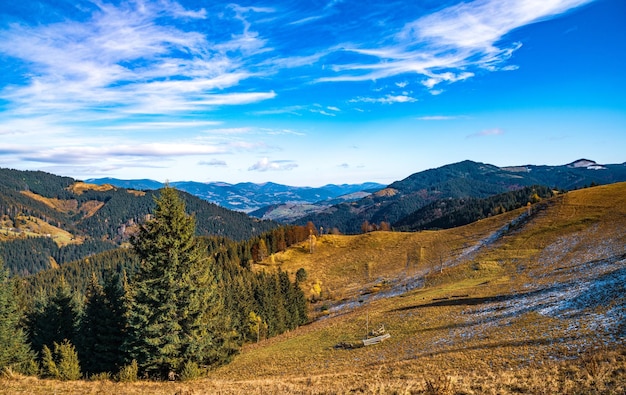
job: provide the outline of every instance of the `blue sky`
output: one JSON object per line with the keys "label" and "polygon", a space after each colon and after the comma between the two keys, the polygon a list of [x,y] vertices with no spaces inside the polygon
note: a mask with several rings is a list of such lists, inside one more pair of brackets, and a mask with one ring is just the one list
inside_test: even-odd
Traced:
{"label": "blue sky", "polygon": [[467,159],[498,165],[564,164],[583,157],[607,164],[626,162],[626,3],[622,0],[589,0],[359,1],[355,0],[297,1],[276,0],[239,2],[172,0],[136,1],[31,0],[1,2],[0,16],[0,167],[46,171],[80,179],[103,177],[235,182],[250,181],[316,186],[328,183],[393,182],[419,171]]}

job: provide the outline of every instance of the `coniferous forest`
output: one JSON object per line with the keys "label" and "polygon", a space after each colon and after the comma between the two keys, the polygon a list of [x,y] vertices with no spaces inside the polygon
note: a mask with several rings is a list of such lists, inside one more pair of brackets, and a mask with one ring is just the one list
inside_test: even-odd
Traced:
{"label": "coniferous forest", "polygon": [[224,237],[197,236],[196,217],[187,214],[185,203],[174,189],[165,187],[155,199],[156,205],[153,214],[130,239],[130,247],[109,250],[24,278],[10,277],[3,262],[0,272],[0,332],[0,368],[9,367],[15,371],[66,380],[103,375],[125,381],[139,377],[158,379],[190,379],[198,376],[208,369],[227,362],[238,352],[242,344],[277,335],[307,322],[307,302],[295,275],[284,272],[253,272],[251,263],[306,239],[313,229],[294,226],[277,228],[246,241],[233,241]]}

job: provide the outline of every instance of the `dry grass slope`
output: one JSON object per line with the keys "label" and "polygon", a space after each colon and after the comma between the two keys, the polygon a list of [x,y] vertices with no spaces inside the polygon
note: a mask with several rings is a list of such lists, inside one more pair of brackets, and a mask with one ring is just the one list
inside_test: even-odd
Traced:
{"label": "dry grass slope", "polygon": [[54,226],[42,220],[30,216],[18,215],[13,222],[6,217],[0,222],[0,240],[9,240],[17,238],[34,237],[49,237],[54,240],[58,246],[63,246],[69,244],[78,244],[83,242],[82,237],[77,237],[61,228]]}
{"label": "dry grass slope", "polygon": [[76,182],[67,189],[71,190],[74,193],[79,195],[89,190],[100,191],[107,191],[116,188],[109,184],[98,185],[94,184],[87,183],[81,182]]}
{"label": "dry grass slope", "polygon": [[[312,297],[320,299],[313,307],[317,320],[292,332],[245,347],[232,363],[210,373],[209,378],[189,383],[136,383],[125,385],[108,382],[84,382],[68,384],[25,378],[0,381],[0,387],[11,393],[182,393],[191,394],[213,393],[234,394],[289,393],[314,394],[349,393],[442,394],[611,394],[626,393],[626,183],[574,191],[535,205],[530,216],[523,210],[512,212],[460,228],[437,232],[401,233],[379,232],[356,236],[323,236],[315,241],[312,254],[308,242],[271,258],[257,270],[274,270],[277,266],[292,273],[303,266],[309,274],[306,287]],[[367,322],[371,328],[383,323],[392,337],[379,345],[348,350],[334,348],[336,344],[364,338]]]}

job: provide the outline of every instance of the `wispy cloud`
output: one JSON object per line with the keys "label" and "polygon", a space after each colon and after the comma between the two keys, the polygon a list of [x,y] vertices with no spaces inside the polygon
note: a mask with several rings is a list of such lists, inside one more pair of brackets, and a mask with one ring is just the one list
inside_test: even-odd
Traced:
{"label": "wispy cloud", "polygon": [[371,97],[360,97],[350,100],[351,103],[377,103],[386,104],[401,103],[405,103],[416,102],[418,99],[405,95],[385,95],[387,96],[375,98]]}
{"label": "wispy cloud", "polygon": [[476,0],[469,2],[463,2],[419,18],[405,25],[392,36],[393,44],[374,49],[365,44],[351,44],[339,47],[341,51],[362,55],[362,61],[353,63],[336,63],[332,68],[337,75],[320,77],[317,82],[375,80],[413,73],[426,88],[432,90],[441,83],[453,83],[473,77],[478,69],[493,71],[498,70],[513,70],[514,66],[506,65],[506,61],[521,47],[521,43],[502,40],[511,31],[526,25],[554,17],[594,0],[532,0],[522,1]]}
{"label": "wispy cloud", "polygon": [[332,113],[325,110],[323,109],[313,108],[309,110],[312,113],[314,113],[330,117],[334,117],[337,115],[334,113]]}
{"label": "wispy cloud", "polygon": [[419,120],[426,121],[441,121],[452,120],[462,118],[459,116],[452,116],[436,115],[433,115],[429,116],[424,116],[416,118]]}
{"label": "wispy cloud", "polygon": [[205,161],[201,161],[197,164],[204,166],[219,167],[226,167],[227,165],[227,163],[226,162],[222,160],[212,159],[213,160]]}
{"label": "wispy cloud", "polygon": [[482,137],[491,136],[495,136],[502,135],[505,133],[503,129],[498,128],[494,128],[492,129],[488,129],[475,133],[471,134],[466,137],[471,138]]}
{"label": "wispy cloud", "polygon": [[320,19],[322,19],[327,16],[325,15],[319,15],[315,16],[312,16],[303,18],[289,23],[291,25],[298,25],[310,23],[316,21]]}
{"label": "wispy cloud", "polygon": [[306,134],[301,132],[288,129],[271,129],[263,128],[260,130],[270,135],[286,135],[301,136],[305,136]]}
{"label": "wispy cloud", "polygon": [[149,143],[147,144],[104,146],[106,147],[78,145],[58,147],[50,149],[42,149],[34,150],[25,155],[23,159],[34,162],[57,163],[86,163],[101,160],[108,157],[160,158],[227,153],[227,147],[221,146],[203,144],[181,143]]}
{"label": "wispy cloud", "polygon": [[294,169],[299,166],[292,160],[280,160],[272,161],[265,157],[260,160],[248,168],[249,171],[258,171],[262,172],[269,171],[286,171]]}
{"label": "wispy cloud", "polygon": [[251,114],[256,115],[275,115],[284,114],[301,115],[302,111],[306,111],[306,106],[296,105],[298,106],[287,106],[287,107],[271,109],[255,111]]}
{"label": "wispy cloud", "polygon": [[110,125],[106,126],[106,130],[144,130],[169,129],[178,129],[176,130],[214,126],[222,123],[218,121],[151,121],[147,122],[141,122],[125,123],[121,125]]}
{"label": "wispy cloud", "polygon": [[23,24],[14,24],[0,31],[0,53],[26,62],[33,67],[26,84],[21,86],[8,86],[0,94],[2,98],[12,103],[16,112],[23,114],[35,114],[53,111],[69,112],[114,111],[121,117],[126,113],[165,114],[217,106],[245,104],[274,98],[275,92],[222,92],[228,88],[233,88],[252,75],[232,55],[233,51],[252,53],[263,50],[264,42],[256,37],[245,23],[242,32],[217,45],[208,41],[205,35],[177,27],[178,20],[204,19],[208,16],[206,10],[189,10],[173,1],[125,3],[118,6],[106,3],[96,3],[99,9],[85,22],[66,21],[54,24],[31,26]]}

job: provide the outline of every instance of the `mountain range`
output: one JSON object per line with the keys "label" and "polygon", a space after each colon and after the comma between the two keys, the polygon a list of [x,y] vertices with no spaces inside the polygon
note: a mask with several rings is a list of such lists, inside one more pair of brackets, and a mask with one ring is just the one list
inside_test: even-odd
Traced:
{"label": "mountain range", "polygon": [[[246,183],[241,184],[177,182],[168,185],[178,188],[189,212],[195,215],[198,235],[221,236],[234,240],[247,240],[279,226],[279,222],[264,220],[270,218],[297,225],[308,225],[309,221],[321,232],[354,234],[375,229],[417,230],[454,227],[517,208],[552,195],[553,191],[575,189],[596,184],[608,184],[626,180],[626,164],[602,165],[587,159],[560,166],[531,166],[501,167],[470,161],[465,161],[416,173],[382,188],[380,184],[330,185],[318,188],[292,187],[271,183],[260,184]],[[0,170],[0,255],[14,273],[29,274],[124,245],[137,226],[148,218],[154,205],[155,189],[164,185],[152,180],[124,180],[106,179],[92,180],[88,183],[39,171]],[[210,196],[219,201],[230,202],[230,206],[251,208],[265,203],[269,205],[250,213],[262,218],[254,218],[244,212],[231,210],[207,201]]]}
{"label": "mountain range", "polygon": [[524,187],[535,185],[547,186],[556,190],[570,190],[592,185],[609,184],[626,180],[626,164],[614,164],[602,165],[587,159],[581,159],[569,164],[558,166],[541,166],[531,165],[508,167],[500,167],[468,160],[413,174],[357,201],[339,203],[323,210],[297,219],[292,223],[301,224],[311,222],[326,229],[336,229],[342,233],[360,233],[365,222],[376,224],[386,223],[393,227],[397,224],[412,227],[405,222],[401,222],[403,218],[431,203],[444,199],[487,198],[494,195],[518,190]]}
{"label": "mountain range", "polygon": [[[190,181],[176,181],[167,183],[177,189],[184,191],[228,209],[250,213],[268,206],[275,206],[284,204],[291,205],[304,205],[324,202],[328,206],[343,200],[352,200],[360,198],[385,187],[385,185],[372,182],[357,184],[344,184],[340,185],[330,184],[319,187],[301,187],[284,185],[270,182],[259,184],[249,182],[233,184],[222,182],[213,182],[205,183]],[[86,182],[98,185],[111,185],[122,188],[141,190],[154,190],[162,188],[166,185],[157,181],[147,179],[133,180],[125,180],[113,178],[98,178],[96,179],[87,179]],[[332,199],[339,199],[337,202]]]}
{"label": "mountain range", "polygon": [[[604,165],[588,159],[580,159],[565,165],[529,165],[500,167],[468,160],[416,173],[386,186],[372,182],[357,184],[327,185],[320,187],[296,187],[269,182],[261,184],[249,183],[232,184],[221,182],[202,183],[191,181],[175,181],[168,184],[176,188],[228,209],[242,211],[254,217],[285,223],[304,224],[310,221],[330,230],[334,228],[343,233],[358,233],[364,221],[376,223],[384,222],[394,225],[405,216],[439,199],[486,198],[493,195],[521,189],[526,186],[541,185],[562,190],[571,190],[594,184],[607,184],[626,180],[626,166],[619,164]],[[127,180],[111,178],[86,179],[89,183],[141,190],[152,190],[162,188],[165,184],[149,179]]]}

